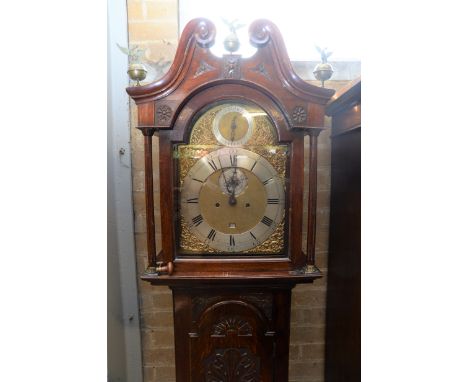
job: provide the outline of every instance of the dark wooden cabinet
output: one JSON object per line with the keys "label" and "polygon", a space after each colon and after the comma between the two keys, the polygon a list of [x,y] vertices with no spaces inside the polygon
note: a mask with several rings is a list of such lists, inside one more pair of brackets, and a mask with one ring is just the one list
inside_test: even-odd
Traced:
{"label": "dark wooden cabinet", "polygon": [[326,341],[326,382],[360,382],[361,371],[360,342],[360,276],[361,262],[360,258],[361,244],[360,214],[361,200],[361,82],[359,78],[340,91],[327,107],[326,113],[332,117],[331,152],[331,198],[327,298]]}
{"label": "dark wooden cabinet", "polygon": [[[317,184],[317,137],[322,130],[326,104],[335,91],[307,84],[294,73],[281,36],[275,25],[267,20],[257,20],[249,28],[250,42],[258,51],[248,59],[232,53],[218,58],[209,51],[215,36],[214,25],[207,19],[195,19],[189,23],[182,34],[173,65],[163,78],[147,85],[128,88],[127,91],[138,106],[138,128],[145,137],[145,185],[148,267],[142,279],[152,284],[169,286],[173,292],[176,372],[177,382],[287,382],[288,366],[291,290],[297,283],[310,283],[323,275],[315,265],[315,227]],[[156,250],[154,209],[152,139],[154,133],[159,135],[159,176],[162,247]],[[304,171],[304,136],[310,136],[307,251],[302,251],[302,230]]]}
{"label": "dark wooden cabinet", "polygon": [[289,311],[291,292],[290,286],[274,288],[239,286],[226,287],[221,290],[204,286],[195,288],[173,287],[173,294],[177,329],[175,339],[177,348],[184,350],[177,353],[177,365],[186,364],[186,360],[190,360],[190,369],[178,370],[178,379],[186,381],[200,382],[213,381],[287,381],[287,374],[289,330]]}

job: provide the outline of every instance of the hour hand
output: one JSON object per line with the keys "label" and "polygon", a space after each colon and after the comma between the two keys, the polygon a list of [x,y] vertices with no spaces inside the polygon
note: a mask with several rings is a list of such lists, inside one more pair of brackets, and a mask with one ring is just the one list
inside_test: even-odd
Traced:
{"label": "hour hand", "polygon": [[232,187],[232,191],[230,192],[229,201],[229,205],[233,206],[233,205],[237,204],[237,200],[235,196],[235,187],[236,186]]}
{"label": "hour hand", "polygon": [[229,204],[234,206],[237,202],[235,195],[236,189],[239,185],[240,181],[237,175],[237,166],[236,168],[235,166],[233,175],[230,177],[229,182],[231,189],[227,188],[227,189],[230,194],[229,199]]}

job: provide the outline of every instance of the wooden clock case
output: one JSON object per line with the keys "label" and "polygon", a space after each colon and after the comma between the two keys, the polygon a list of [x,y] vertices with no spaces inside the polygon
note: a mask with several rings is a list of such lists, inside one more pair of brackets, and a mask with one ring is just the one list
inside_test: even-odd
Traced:
{"label": "wooden clock case", "polygon": [[[258,49],[252,57],[244,59],[235,53],[216,58],[210,51],[215,39],[215,26],[207,19],[193,19],[183,31],[172,67],[163,78],[147,85],[127,88],[128,93],[138,106],[138,127],[144,135],[145,149],[145,181],[148,267],[142,279],[154,285],[168,285],[173,292],[176,359],[176,377],[178,382],[219,381],[288,381],[289,329],[291,290],[297,283],[310,283],[322,275],[314,264],[316,199],[317,136],[323,130],[324,108],[335,91],[307,84],[294,73],[281,36],[276,26],[267,20],[257,20],[249,27],[250,43]],[[178,254],[176,222],[177,198],[174,194],[177,166],[173,156],[174,145],[188,141],[193,118],[206,106],[223,100],[252,102],[262,108],[274,123],[280,143],[289,145],[290,154],[288,166],[289,184],[286,191],[286,244],[283,256],[208,256],[186,257]],[[156,251],[153,185],[152,136],[159,133],[159,157],[162,246],[160,252]],[[310,136],[307,252],[302,252],[302,224],[304,181],[304,140],[306,135]]]}

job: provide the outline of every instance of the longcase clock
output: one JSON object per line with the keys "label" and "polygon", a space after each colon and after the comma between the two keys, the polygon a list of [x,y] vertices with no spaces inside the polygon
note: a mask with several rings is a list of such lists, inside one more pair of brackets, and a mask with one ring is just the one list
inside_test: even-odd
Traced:
{"label": "longcase clock", "polygon": [[[258,20],[249,27],[250,42],[258,51],[247,59],[233,53],[218,58],[209,51],[215,38],[215,26],[207,19],[194,19],[183,31],[173,65],[161,80],[144,86],[131,87],[126,90],[138,106],[138,126],[145,138],[145,179],[148,267],[142,278],[154,285],[168,285],[173,291],[176,376],[178,382],[264,382],[288,380],[288,364],[291,290],[297,283],[311,283],[322,275],[314,263],[316,194],[317,138],[323,126],[324,108],[334,91],[304,83],[293,71],[281,35],[274,24],[266,20]],[[159,170],[162,247],[156,249],[153,186],[152,136],[159,134]],[[304,139],[310,139],[308,199],[307,207],[303,205],[304,179]],[[306,252],[302,250],[302,218],[304,206],[308,212]]]}

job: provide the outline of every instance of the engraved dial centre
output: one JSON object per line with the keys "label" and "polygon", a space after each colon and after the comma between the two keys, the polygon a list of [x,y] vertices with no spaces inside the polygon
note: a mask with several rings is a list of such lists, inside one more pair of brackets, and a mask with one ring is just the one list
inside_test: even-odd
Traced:
{"label": "engraved dial centre", "polygon": [[237,196],[241,194],[246,188],[248,183],[248,178],[241,169],[235,168],[230,168],[223,171],[219,177],[218,183],[223,193],[227,195],[232,195]]}
{"label": "engraved dial centre", "polygon": [[199,195],[201,215],[205,218],[207,224],[217,231],[227,234],[239,234],[247,231],[255,227],[265,214],[265,210],[267,205],[267,194],[264,187],[258,178],[252,173],[244,170],[245,174],[245,188],[240,192],[236,194],[237,198],[237,202],[234,206],[229,203],[229,193],[225,192],[225,187],[221,181],[224,180],[220,170],[208,177],[206,181],[201,188]]}

